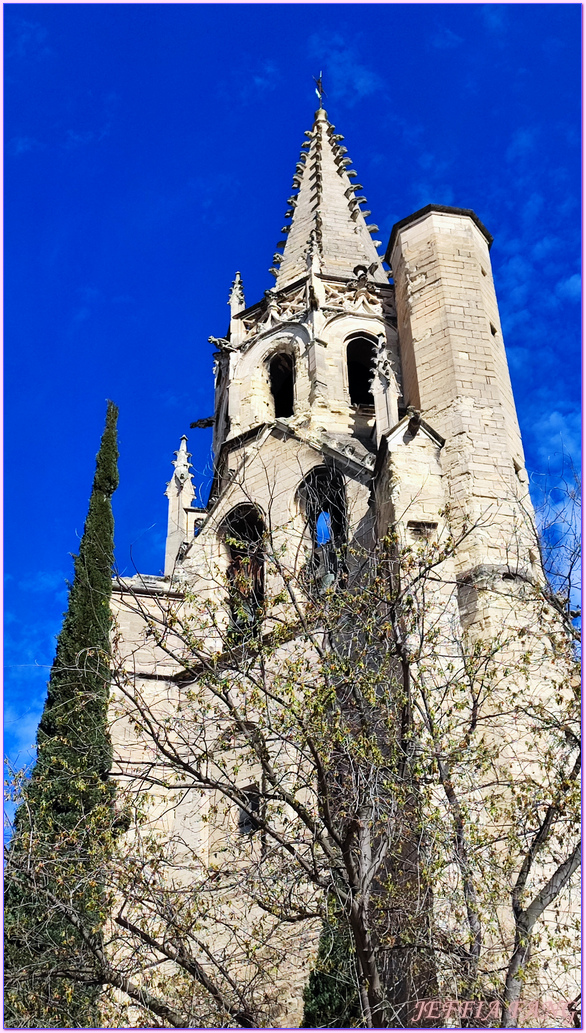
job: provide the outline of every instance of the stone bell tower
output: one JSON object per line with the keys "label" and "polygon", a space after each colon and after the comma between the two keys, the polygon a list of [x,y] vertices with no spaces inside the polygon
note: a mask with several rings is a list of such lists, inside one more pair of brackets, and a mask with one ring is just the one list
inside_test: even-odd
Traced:
{"label": "stone bell tower", "polygon": [[[261,635],[265,599],[278,598],[282,584],[266,562],[262,544],[270,531],[272,553],[297,573],[310,573],[320,594],[351,576],[351,547],[365,555],[393,524],[404,543],[412,545],[431,534],[448,511],[456,526],[472,528],[444,565],[450,600],[445,603],[446,627],[487,631],[499,621],[498,586],[504,577],[508,586],[542,577],[533,537],[517,514],[531,515],[524,462],[490,266],[490,235],[473,211],[430,205],[394,226],[383,269],[376,225],[367,223],[366,199],[340,136],[320,106],[302,146],[271,271],[276,281],[261,299],[247,305],[241,275],[237,272],[229,294],[230,322],[226,337],[210,337],[215,349],[215,414],[194,424],[213,427],[214,475],[207,507],[194,509],[187,438],[182,437],[167,490],[169,515],[164,577],[140,575],[116,586],[118,619],[134,690],[150,700],[155,692],[176,702],[188,680],[189,666],[152,644],[165,599],[180,607],[185,599],[209,601],[211,637],[224,628],[224,642],[250,628]],[[299,1025],[310,954],[316,943],[316,929],[299,925],[289,931],[276,1025]],[[209,795],[191,811],[175,809],[173,819],[202,858],[216,856],[211,825],[203,811],[220,807]],[[146,747],[124,729],[113,742],[120,769],[125,772]],[[236,806],[222,834],[229,843],[241,830]],[[171,821],[164,797],[160,797],[161,828]],[[242,794],[250,793],[252,778],[243,771]]]}
{"label": "stone bell tower", "polygon": [[[230,323],[227,337],[209,339],[215,346],[215,404],[214,425],[215,478],[207,517],[195,520],[182,480],[180,509],[172,492],[165,574],[201,555],[203,539],[193,542],[193,528],[208,528],[244,450],[250,460],[251,440],[278,435],[285,452],[306,447],[345,467],[345,475],[370,485],[369,518],[375,533],[383,533],[386,521],[410,510],[408,523],[433,522],[430,515],[449,504],[454,520],[478,525],[457,556],[456,575],[474,580],[477,572],[512,567],[525,576],[539,568],[535,546],[515,516],[521,496],[530,510],[523,455],[488,255],[492,238],[473,211],[430,205],[397,223],[385,255],[392,272],[385,271],[374,235],[379,227],[367,223],[366,199],[339,135],[320,106],[302,145],[272,270],[276,283],[261,300],[247,306],[241,276],[237,272],[229,295]],[[381,485],[393,481],[394,502],[381,502]],[[359,505],[355,520],[365,522],[365,508]],[[422,448],[431,454],[422,460]]]}
{"label": "stone bell tower", "polygon": [[361,185],[353,182],[356,173],[349,168],[350,159],[321,107],[303,145],[293,180],[294,194],[288,199],[287,219],[271,270],[277,281],[260,302],[246,308],[240,273],[236,276],[230,296],[231,319],[228,338],[218,340],[216,392],[214,450],[218,456],[224,445],[257,425],[283,419],[290,429],[318,442],[324,434],[363,454],[374,454],[382,433],[397,422],[401,390],[393,291],[371,235],[379,228],[366,222]]}

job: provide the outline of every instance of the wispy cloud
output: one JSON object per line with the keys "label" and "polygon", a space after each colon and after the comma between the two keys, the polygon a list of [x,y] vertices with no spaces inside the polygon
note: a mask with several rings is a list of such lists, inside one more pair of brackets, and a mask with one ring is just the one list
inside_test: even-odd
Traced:
{"label": "wispy cloud", "polygon": [[[5,753],[18,768],[29,763],[34,753],[35,732],[42,710],[46,694],[46,687],[55,652],[56,636],[59,630],[59,623],[40,619],[24,624],[14,618],[9,610],[6,615],[4,684],[5,708],[4,735]],[[43,594],[57,600],[65,608],[67,595],[63,574],[56,572],[39,572],[34,575],[22,579],[18,586],[23,592]],[[35,603],[36,612],[43,612]],[[49,608],[52,612],[55,606],[52,602]]]}
{"label": "wispy cloud", "polygon": [[23,579],[18,581],[18,588],[23,591],[30,592],[50,592],[57,598],[62,597],[66,600],[67,594],[67,582],[62,571],[43,571],[41,570]]}
{"label": "wispy cloud", "polygon": [[4,717],[4,732],[7,752],[14,767],[18,769],[27,767],[35,757],[36,732],[42,711],[42,703],[23,712],[19,707],[9,706],[5,708]]}
{"label": "wispy cloud", "polygon": [[533,434],[538,454],[541,460],[543,470],[550,468],[558,469],[570,457],[577,466],[581,450],[581,422],[579,413],[571,411],[565,413],[554,410],[535,420]]}
{"label": "wispy cloud", "polygon": [[75,311],[72,316],[72,322],[77,325],[86,321],[91,317],[91,311],[87,306],[83,306]]}
{"label": "wispy cloud", "polygon": [[386,83],[375,70],[364,63],[353,46],[346,41],[340,34],[330,35],[316,33],[309,38],[308,44],[310,56],[316,60],[324,74],[324,86],[327,94],[350,107],[366,97],[386,89]]}
{"label": "wispy cloud", "polygon": [[72,149],[86,146],[94,143],[98,143],[110,134],[110,125],[108,124],[97,130],[90,130],[80,131],[71,129],[67,130],[66,137],[64,145],[66,149]]}
{"label": "wispy cloud", "polygon": [[436,176],[444,173],[452,164],[449,160],[445,160],[445,158],[441,158],[435,153],[425,151],[417,158],[419,166],[426,171],[432,171]]}
{"label": "wispy cloud", "polygon": [[85,285],[78,288],[77,291],[82,300],[89,303],[96,300],[100,295],[101,293],[99,289],[90,285]]}
{"label": "wispy cloud", "polygon": [[459,36],[449,28],[446,26],[442,26],[431,38],[431,45],[438,49],[452,49],[460,46],[463,42],[463,38]]}
{"label": "wispy cloud", "polygon": [[555,287],[555,294],[563,300],[579,301],[581,298],[581,275],[576,273],[558,282]]}
{"label": "wispy cloud", "polygon": [[507,9],[508,4],[491,3],[481,5],[480,13],[483,23],[486,29],[495,34],[502,33],[508,26],[508,22],[510,13]]}
{"label": "wispy cloud", "polygon": [[564,245],[560,238],[554,235],[546,235],[545,235],[531,246],[530,252],[533,259],[538,261],[543,259]]}
{"label": "wispy cloud", "polygon": [[12,138],[8,141],[7,148],[9,155],[14,156],[18,156],[35,151],[44,147],[42,143],[32,137],[26,136],[17,136]]}
{"label": "wispy cloud", "polygon": [[20,59],[41,58],[50,56],[53,52],[47,41],[48,33],[46,28],[39,22],[22,19],[7,21],[6,27],[8,39],[6,57]]}
{"label": "wispy cloud", "polygon": [[252,75],[252,81],[257,88],[264,91],[269,90],[274,90],[280,82],[277,66],[271,60],[265,60],[262,64],[259,70]]}
{"label": "wispy cloud", "polygon": [[522,221],[526,224],[532,226],[541,215],[545,202],[544,196],[535,190],[529,196],[522,206],[520,213]]}
{"label": "wispy cloud", "polygon": [[455,191],[452,185],[431,178],[426,180],[415,182],[411,184],[411,193],[413,197],[413,209],[416,210],[430,203],[446,205],[452,205],[456,203]]}
{"label": "wispy cloud", "polygon": [[505,156],[508,161],[514,161],[522,157],[525,157],[534,149],[537,138],[537,129],[532,127],[524,127],[516,130],[506,151]]}

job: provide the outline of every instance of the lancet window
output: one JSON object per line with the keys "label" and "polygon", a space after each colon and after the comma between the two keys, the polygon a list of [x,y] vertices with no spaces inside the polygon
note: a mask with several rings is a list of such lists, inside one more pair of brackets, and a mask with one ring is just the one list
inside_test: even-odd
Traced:
{"label": "lancet window", "polygon": [[294,393],[295,365],[293,356],[287,352],[278,352],[269,360],[269,373],[270,387],[274,405],[274,412],[275,418],[284,418],[294,415]]}
{"label": "lancet window", "polygon": [[348,383],[351,405],[373,407],[374,403],[371,387],[374,374],[375,350],[375,343],[373,339],[365,335],[350,338],[347,347],[347,361]]}
{"label": "lancet window", "polygon": [[238,819],[238,832],[242,835],[253,835],[260,827],[259,823],[255,816],[260,816],[261,806],[261,797],[258,785],[253,784],[239,791],[246,806],[239,808]]}
{"label": "lancet window", "polygon": [[253,505],[247,504],[239,507],[228,516],[223,528],[224,540],[228,548],[230,559],[227,572],[231,617],[231,631],[241,636],[258,632],[262,618],[265,594],[264,587],[264,555],[263,546],[265,527],[261,515]]}
{"label": "lancet window", "polygon": [[323,594],[345,576],[345,556],[347,540],[346,500],[343,476],[332,466],[320,466],[311,471],[302,484],[299,494],[306,518],[312,549],[308,573],[319,594]]}

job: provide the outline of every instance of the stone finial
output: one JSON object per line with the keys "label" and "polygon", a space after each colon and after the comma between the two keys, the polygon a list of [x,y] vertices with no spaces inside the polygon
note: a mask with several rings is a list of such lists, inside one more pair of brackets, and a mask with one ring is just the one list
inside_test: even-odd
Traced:
{"label": "stone finial", "polygon": [[191,455],[187,450],[187,435],[182,435],[179,450],[175,452],[176,459],[172,461],[175,468],[175,472],[174,477],[181,487],[190,476],[190,470],[191,466],[190,461]]}
{"label": "stone finial", "polygon": [[315,274],[319,274],[321,270],[321,265],[319,251],[319,240],[315,229],[312,229],[308,240],[306,256],[306,261],[307,269],[311,271]]}
{"label": "stone finial", "polygon": [[237,271],[233,282],[231,286],[228,302],[231,309],[231,316],[245,308],[245,299],[242,280],[240,272]]}
{"label": "stone finial", "polygon": [[186,511],[190,509],[195,493],[192,480],[190,459],[191,455],[187,450],[187,437],[183,435],[173,461],[174,475],[168,485],[165,493],[169,501],[167,536],[165,558],[165,575],[171,575],[174,570],[182,549],[187,540],[187,522]]}

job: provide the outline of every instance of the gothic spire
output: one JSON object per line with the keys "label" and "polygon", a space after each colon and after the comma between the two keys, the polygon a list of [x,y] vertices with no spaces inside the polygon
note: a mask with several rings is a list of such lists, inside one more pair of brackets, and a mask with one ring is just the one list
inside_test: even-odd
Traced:
{"label": "gothic spire", "polygon": [[237,312],[242,311],[245,307],[245,299],[242,278],[240,272],[236,271],[235,278],[231,286],[228,303],[230,306],[232,317]]}
{"label": "gothic spire", "polygon": [[175,468],[174,476],[167,486],[166,494],[170,498],[175,495],[180,494],[184,495],[187,500],[185,504],[189,505],[192,498],[195,497],[195,492],[193,487],[190,461],[191,455],[187,449],[187,438],[184,434],[181,438],[179,450],[175,452],[176,459],[172,461]]}
{"label": "gothic spire", "polygon": [[287,238],[279,244],[284,250],[274,256],[277,291],[305,274],[308,266],[308,257],[311,247],[317,255],[320,271],[326,275],[352,277],[357,264],[366,266],[372,279],[382,282],[388,282],[375,246],[381,242],[371,240],[371,234],[379,229],[375,226],[367,226],[365,219],[370,213],[359,208],[366,198],[358,196],[362,185],[351,183],[357,173],[347,168],[352,164],[340,142],[344,138],[335,132],[335,127],[328,121],[326,112],[321,106],[316,113],[312,129],[307,135],[293,180],[293,188],[298,192],[290,198],[286,218],[291,218],[291,224],[282,228]]}

